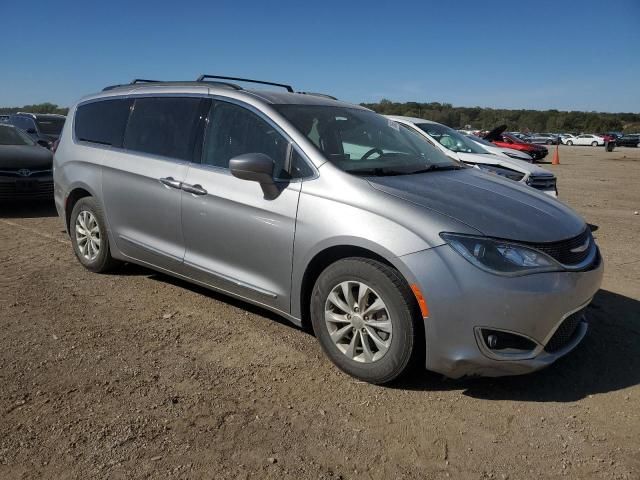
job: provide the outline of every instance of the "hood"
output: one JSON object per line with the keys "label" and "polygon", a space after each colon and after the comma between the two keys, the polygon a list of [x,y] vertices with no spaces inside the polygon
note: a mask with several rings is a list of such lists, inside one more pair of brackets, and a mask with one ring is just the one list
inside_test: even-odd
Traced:
{"label": "hood", "polygon": [[483,138],[489,141],[495,141],[500,140],[500,135],[506,130],[507,126],[508,125],[500,125],[492,130],[486,134]]}
{"label": "hood", "polygon": [[460,153],[460,158],[463,162],[468,163],[494,165],[502,166],[525,174],[529,174],[535,176],[549,176],[554,177],[553,173],[534,164],[521,160],[515,159],[505,156],[501,156],[490,154],[482,154]]}
{"label": "hood", "polygon": [[469,168],[455,171],[431,172],[421,174],[366,178],[373,188],[460,221],[487,236],[525,242],[552,242],[574,237],[581,233],[586,227],[584,220],[568,207],[560,202],[523,185]]}
{"label": "hood", "polygon": [[52,152],[40,146],[20,145],[0,145],[0,170],[15,170],[23,168],[31,170],[43,170],[52,169]]}

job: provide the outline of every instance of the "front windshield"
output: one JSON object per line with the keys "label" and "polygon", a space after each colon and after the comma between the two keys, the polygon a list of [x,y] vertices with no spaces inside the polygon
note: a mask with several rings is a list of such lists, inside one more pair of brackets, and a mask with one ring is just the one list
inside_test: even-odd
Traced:
{"label": "front windshield", "polygon": [[0,125],[0,145],[28,145],[33,146],[34,144],[33,140],[27,135],[20,130],[16,128],[8,126]]}
{"label": "front windshield", "polygon": [[417,133],[401,128],[399,124],[380,115],[364,109],[335,106],[305,105],[287,104],[274,107],[314,144],[327,159],[342,170],[355,174],[384,175],[408,174],[428,170],[461,168],[458,164],[448,158]]}
{"label": "front windshield", "polygon": [[466,137],[455,130],[444,125],[432,123],[422,123],[415,125],[428,134],[446,148],[455,152],[464,153],[484,154],[489,153],[481,147],[470,141]]}
{"label": "front windshield", "polygon": [[60,135],[65,121],[65,117],[38,117],[36,120],[40,132],[46,135]]}

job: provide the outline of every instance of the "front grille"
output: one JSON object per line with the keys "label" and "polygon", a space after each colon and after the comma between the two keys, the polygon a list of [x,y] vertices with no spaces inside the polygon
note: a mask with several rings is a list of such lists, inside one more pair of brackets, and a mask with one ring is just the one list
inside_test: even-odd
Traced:
{"label": "front grille", "polygon": [[528,185],[534,188],[542,190],[556,190],[556,178],[552,176],[533,176],[528,179]]}
{"label": "front grille", "polygon": [[0,198],[52,198],[54,193],[54,185],[52,180],[47,181],[29,180],[19,180],[14,182],[0,182]]}
{"label": "front grille", "polygon": [[[550,256],[563,265],[575,265],[580,263],[586,259],[591,251],[593,240],[590,230],[587,227],[581,234],[570,239],[556,242],[542,243],[527,243],[527,245],[545,253]],[[571,252],[572,249],[576,249],[584,245],[588,241],[588,247],[582,251]]]}
{"label": "front grille", "polygon": [[0,170],[0,176],[4,177],[19,178],[25,178],[44,177],[52,175],[52,170],[31,170],[28,175],[22,175],[18,172],[25,169],[16,169],[12,170]]}
{"label": "front grille", "polygon": [[558,328],[545,347],[545,351],[552,353],[559,351],[574,339],[578,327],[581,321],[585,320],[585,314],[586,308],[572,314],[565,319]]}

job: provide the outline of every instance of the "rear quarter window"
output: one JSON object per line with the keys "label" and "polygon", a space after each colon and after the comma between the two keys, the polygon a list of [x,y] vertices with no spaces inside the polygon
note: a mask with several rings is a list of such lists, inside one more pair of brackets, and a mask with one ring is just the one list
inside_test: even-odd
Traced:
{"label": "rear quarter window", "polygon": [[129,114],[132,101],[128,99],[113,99],[109,100],[103,100],[81,105],[77,108],[74,125],[75,135],[77,140],[106,145],[121,147],[123,139],[125,128]]}

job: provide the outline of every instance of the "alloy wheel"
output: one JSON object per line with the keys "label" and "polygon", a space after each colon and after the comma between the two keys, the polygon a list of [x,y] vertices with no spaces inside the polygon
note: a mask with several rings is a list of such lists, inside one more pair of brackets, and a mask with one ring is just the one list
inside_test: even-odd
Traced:
{"label": "alloy wheel", "polygon": [[99,225],[93,213],[87,210],[81,210],[76,218],[75,225],[75,231],[76,241],[81,254],[85,259],[92,261],[96,259],[100,252],[101,240]]}
{"label": "alloy wheel", "polygon": [[382,299],[374,290],[364,283],[356,281],[345,281],[335,286],[326,299],[324,317],[330,338],[337,348],[347,357],[357,362],[366,363],[372,363],[382,358],[387,352],[391,344],[392,336],[392,322],[387,307]]}

